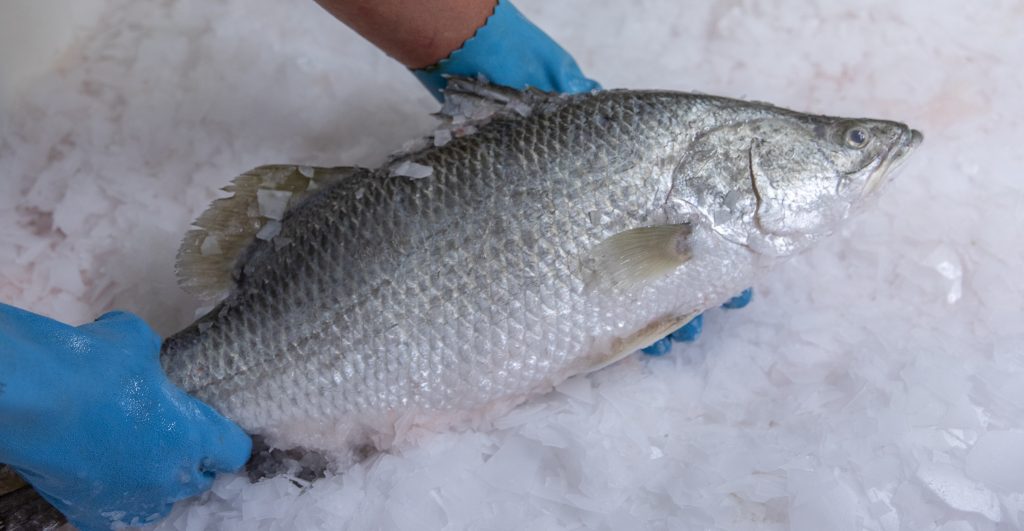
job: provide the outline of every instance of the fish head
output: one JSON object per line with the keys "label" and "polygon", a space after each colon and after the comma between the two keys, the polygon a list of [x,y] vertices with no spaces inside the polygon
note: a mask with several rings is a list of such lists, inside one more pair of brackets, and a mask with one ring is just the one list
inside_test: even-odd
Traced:
{"label": "fish head", "polygon": [[901,123],[887,121],[858,119],[813,118],[761,123],[751,141],[749,160],[750,176],[757,203],[754,225],[761,238],[758,247],[770,254],[787,255],[801,250],[837,229],[852,213],[873,202],[898,168],[924,138],[920,133]]}
{"label": "fish head", "polygon": [[756,119],[738,120],[713,128],[695,140],[677,168],[674,183],[675,199],[696,208],[719,234],[762,255],[785,256],[797,253],[836,230],[851,214],[872,202],[923,138],[922,134],[898,122],[866,119],[849,119],[807,115],[770,107]]}

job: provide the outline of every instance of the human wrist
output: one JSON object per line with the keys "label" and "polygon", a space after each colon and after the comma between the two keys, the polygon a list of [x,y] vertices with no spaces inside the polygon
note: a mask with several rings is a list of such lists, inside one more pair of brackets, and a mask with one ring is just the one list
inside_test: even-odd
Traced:
{"label": "human wrist", "polygon": [[316,0],[322,7],[383,51],[407,67],[414,68],[425,67],[436,63],[458,48],[477,31],[494,11],[497,0]]}
{"label": "human wrist", "polygon": [[541,30],[520,13],[509,0],[499,0],[492,14],[473,35],[447,57],[430,67],[413,70],[414,75],[436,98],[441,99],[441,92],[446,84],[445,76],[483,76],[493,83],[518,89],[532,87],[549,92],[576,93],[601,88],[597,83],[585,77],[572,57]]}

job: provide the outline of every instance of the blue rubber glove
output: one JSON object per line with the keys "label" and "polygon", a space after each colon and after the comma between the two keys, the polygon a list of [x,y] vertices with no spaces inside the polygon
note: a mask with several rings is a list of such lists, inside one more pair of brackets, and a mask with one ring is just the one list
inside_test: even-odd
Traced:
{"label": "blue rubber glove", "polygon": [[[649,346],[642,349],[642,352],[650,356],[661,356],[671,351],[671,341],[682,342],[693,342],[700,336],[703,326],[703,314],[700,314],[671,334]],[[742,308],[748,305],[752,299],[753,293],[752,289],[748,288],[722,305],[722,308],[729,310]]]}
{"label": "blue rubber glove", "polygon": [[170,512],[173,502],[209,489],[216,471],[238,471],[250,456],[251,440],[241,429],[198,400],[190,397],[167,380],[159,364],[160,339],[139,317],[123,312],[111,312],[86,325],[74,327],[0,303],[0,460],[14,467],[35,489],[83,531],[110,529],[114,521],[139,525],[153,522]]}
{"label": "blue rubber glove", "polygon": [[483,75],[492,83],[519,89],[529,86],[548,92],[577,93],[600,89],[600,85],[584,76],[573,58],[547,35],[528,20],[508,0],[499,0],[494,12],[480,29],[457,50],[435,65],[424,69],[414,70],[414,74],[438,100],[442,100],[442,90],[446,85],[445,75],[472,76]]}

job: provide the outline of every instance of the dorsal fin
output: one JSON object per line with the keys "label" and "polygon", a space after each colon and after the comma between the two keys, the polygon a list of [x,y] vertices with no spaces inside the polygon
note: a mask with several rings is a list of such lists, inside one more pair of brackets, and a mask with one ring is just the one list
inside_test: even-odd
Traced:
{"label": "dorsal fin", "polygon": [[443,120],[455,124],[465,123],[478,125],[499,116],[517,116],[527,117],[541,104],[559,98],[559,95],[548,93],[532,88],[521,90],[491,84],[484,78],[471,78],[454,76],[448,78],[448,84],[444,91],[444,100],[442,108],[438,114]]}
{"label": "dorsal fin", "polygon": [[544,110],[570,96],[543,92],[533,88],[522,90],[491,84],[482,75],[475,78],[456,76],[446,76],[448,83],[444,91],[444,101],[441,110],[434,115],[443,122],[431,135],[408,142],[400,149],[389,156],[385,164],[393,175],[415,176],[409,173],[418,169],[408,167],[424,150],[445,145],[454,138],[469,136],[488,123],[498,118],[517,119],[528,117],[538,111]]}
{"label": "dorsal fin", "polygon": [[286,211],[320,188],[348,177],[361,169],[349,167],[328,168],[284,165],[270,165],[259,167],[238,176],[222,190],[233,194],[228,197],[217,199],[193,223],[196,228],[186,233],[177,255],[176,270],[180,286],[187,291],[205,300],[217,299],[230,290],[234,283],[233,274],[239,258],[256,238],[271,239],[280,229],[280,222]]}

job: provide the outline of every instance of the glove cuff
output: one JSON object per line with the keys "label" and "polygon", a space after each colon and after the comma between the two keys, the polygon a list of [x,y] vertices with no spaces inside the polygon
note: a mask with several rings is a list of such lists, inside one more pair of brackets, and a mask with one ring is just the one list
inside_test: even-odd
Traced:
{"label": "glove cuff", "polygon": [[574,93],[600,89],[599,85],[583,75],[573,58],[547,35],[527,19],[507,0],[499,0],[494,11],[482,27],[459,48],[433,66],[413,70],[413,74],[440,102],[443,98],[443,90],[447,83],[445,75],[472,76],[483,75],[492,83],[522,90],[528,86],[549,92]]}

